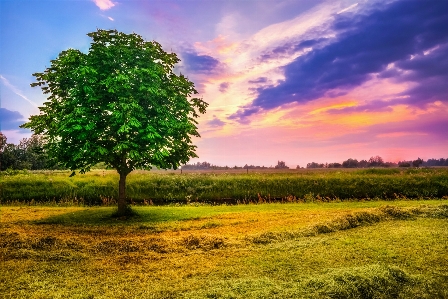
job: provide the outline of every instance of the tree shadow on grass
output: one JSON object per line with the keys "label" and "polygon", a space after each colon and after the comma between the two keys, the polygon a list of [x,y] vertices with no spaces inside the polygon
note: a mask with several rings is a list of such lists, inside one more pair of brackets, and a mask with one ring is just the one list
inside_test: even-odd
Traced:
{"label": "tree shadow on grass", "polygon": [[114,217],[114,213],[116,212],[116,208],[112,207],[89,207],[82,210],[57,215],[53,215],[42,219],[31,221],[34,224],[41,224],[64,225],[68,226],[75,225],[107,225],[105,226],[115,225],[152,224],[199,219],[201,216],[206,217],[208,215],[199,215],[202,214],[175,208],[147,207],[142,207],[132,208],[134,215],[130,217]]}

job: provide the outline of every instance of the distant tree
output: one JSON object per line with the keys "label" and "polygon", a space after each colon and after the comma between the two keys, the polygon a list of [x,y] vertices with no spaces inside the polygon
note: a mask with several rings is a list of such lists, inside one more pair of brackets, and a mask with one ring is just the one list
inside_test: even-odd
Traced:
{"label": "distant tree", "polygon": [[420,158],[419,158],[416,160],[412,161],[412,166],[415,167],[419,167],[423,162],[424,161]]}
{"label": "distant tree", "polygon": [[49,154],[65,167],[71,169],[74,176],[76,170],[84,173],[97,163],[103,162],[108,166],[116,169],[119,174],[118,216],[127,214],[126,192],[126,177],[133,169],[176,168],[185,163],[192,157],[197,157],[191,136],[200,137],[196,126],[198,113],[205,113],[207,103],[191,96],[198,93],[191,82],[181,74],[177,76],[174,72],[175,64],[180,61],[175,53],[166,53],[158,43],[145,41],[142,37],[136,34],[126,34],[113,30],[99,30],[88,34],[93,40],[87,54],[71,49],[62,52],[43,73],[33,74],[38,81],[30,86],[40,86],[45,94],[49,94],[48,100],[40,109],[41,114],[30,117],[30,121],[21,127],[31,129],[37,134],[46,136]]}
{"label": "distant tree", "polygon": [[[45,149],[45,143],[42,136],[33,135],[29,138],[23,138],[18,145],[5,143],[2,149],[2,153],[0,156],[0,169],[4,170],[9,168],[18,170],[25,169],[33,170],[44,169],[54,169],[55,165],[50,160]],[[4,141],[6,141],[5,137]]]}
{"label": "distant tree", "polygon": [[298,165],[297,164],[296,169],[300,169],[300,166]]}
{"label": "distant tree", "polygon": [[424,166],[448,166],[448,159],[442,158],[438,159],[429,159],[425,162],[424,160],[422,164]]}
{"label": "distant tree", "polygon": [[398,161],[398,166],[401,167],[410,167],[411,165],[411,163],[407,161],[400,161],[399,163]]}
{"label": "distant tree", "polygon": [[342,166],[342,164],[338,163],[330,163],[326,166],[329,168],[341,168]]}
{"label": "distant tree", "polygon": [[382,166],[387,168],[390,167],[397,167],[398,165],[397,163],[391,162],[384,162],[382,165]]}
{"label": "distant tree", "polygon": [[31,165],[26,159],[26,152],[24,148],[17,145],[11,143],[7,143],[3,148],[3,152],[1,157],[2,161],[1,164],[2,170],[11,169],[19,170],[30,169]]}
{"label": "distant tree", "polygon": [[384,162],[383,159],[379,156],[374,156],[376,157],[371,157],[368,162],[369,164],[369,166],[373,167],[378,166],[382,166]]}
{"label": "distant tree", "polygon": [[284,161],[278,161],[277,165],[274,167],[277,169],[289,169],[288,165],[287,167]]}
{"label": "distant tree", "polygon": [[360,162],[359,160],[358,167],[363,168],[365,168],[369,166],[369,162],[366,160],[361,160]]}
{"label": "distant tree", "polygon": [[0,171],[2,170],[2,166],[1,164],[3,151],[5,146],[6,146],[7,143],[7,139],[5,135],[1,132],[0,133]]}
{"label": "distant tree", "polygon": [[25,138],[20,141],[19,146],[24,152],[24,158],[29,164],[29,169],[33,170],[44,169],[55,169],[55,163],[51,161],[46,149],[46,142],[44,137],[39,135],[33,135],[29,138]]}
{"label": "distant tree", "polygon": [[324,168],[325,165],[323,163],[321,164],[314,162],[310,162],[312,163],[307,163],[306,169],[307,168]]}
{"label": "distant tree", "polygon": [[344,161],[343,160],[342,167],[347,168],[354,168],[358,167],[359,164],[358,160],[350,158],[348,160]]}

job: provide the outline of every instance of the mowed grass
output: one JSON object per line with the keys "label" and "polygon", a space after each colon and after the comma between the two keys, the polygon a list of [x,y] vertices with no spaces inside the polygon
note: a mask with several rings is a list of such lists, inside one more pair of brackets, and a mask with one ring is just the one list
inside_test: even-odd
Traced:
{"label": "mowed grass", "polygon": [[139,216],[126,221],[109,217],[115,209],[108,207],[71,207],[3,206],[0,211],[0,298],[448,298],[448,205],[446,200],[427,200],[422,201],[307,203],[222,206],[134,207]]}

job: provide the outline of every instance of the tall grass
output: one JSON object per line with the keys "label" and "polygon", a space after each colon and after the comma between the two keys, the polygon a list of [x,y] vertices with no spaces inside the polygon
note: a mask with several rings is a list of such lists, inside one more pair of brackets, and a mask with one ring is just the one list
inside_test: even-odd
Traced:
{"label": "tall grass", "polygon": [[[129,174],[127,182],[127,197],[136,203],[159,204],[200,202],[217,203],[235,203],[293,201],[322,201],[368,199],[383,199],[390,200],[402,198],[442,198],[448,195],[448,168],[435,168],[433,169],[372,169],[352,171],[305,171],[278,173],[263,173],[235,174],[222,172],[216,173],[165,173],[137,172]],[[42,202],[71,200],[91,204],[113,203],[118,193],[118,175],[112,171],[93,171],[87,174],[69,177],[69,172],[25,172],[9,175],[0,175],[0,204],[17,201],[24,202]]]}

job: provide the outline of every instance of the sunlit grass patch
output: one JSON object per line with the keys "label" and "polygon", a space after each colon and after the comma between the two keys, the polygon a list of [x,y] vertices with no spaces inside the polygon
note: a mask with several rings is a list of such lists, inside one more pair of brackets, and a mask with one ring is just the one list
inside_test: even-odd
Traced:
{"label": "sunlit grass patch", "polygon": [[342,268],[329,270],[324,274],[317,275],[311,278],[300,280],[278,281],[268,276],[257,278],[251,278],[220,281],[217,285],[212,285],[196,294],[188,294],[187,298],[357,298],[361,299],[378,298],[409,298],[408,296],[416,295],[413,289],[416,285],[423,285],[417,279],[398,268],[374,264],[358,267]]}
{"label": "sunlit grass patch", "polygon": [[[0,298],[280,298],[374,298],[444,298],[448,296],[448,262],[446,258],[448,234],[447,206],[444,200],[429,201],[357,202],[226,206],[134,207],[140,217],[128,220],[112,219],[113,207],[68,207],[1,207],[0,248]],[[253,242],[262,236],[266,242]]]}

